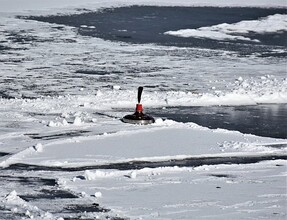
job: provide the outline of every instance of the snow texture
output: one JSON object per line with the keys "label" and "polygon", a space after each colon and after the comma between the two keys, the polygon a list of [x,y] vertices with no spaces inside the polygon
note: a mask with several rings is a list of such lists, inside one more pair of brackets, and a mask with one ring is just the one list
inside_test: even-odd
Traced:
{"label": "snow texture", "polygon": [[[191,122],[183,123],[157,118],[155,124],[144,126],[125,124],[118,120],[130,109],[134,110],[135,91],[138,85],[152,85],[151,89],[145,89],[142,101],[146,109],[158,107],[163,108],[174,106],[208,106],[217,105],[236,106],[267,104],[287,104],[286,58],[279,57],[267,57],[255,55],[241,56],[235,52],[194,48],[167,47],[156,45],[134,45],[81,36],[71,27],[19,19],[14,15],[45,15],[61,13],[69,14],[80,13],[79,8],[98,10],[102,8],[136,5],[174,6],[255,7],[286,7],[286,0],[243,0],[239,2],[234,0],[218,1],[208,0],[174,1],[160,0],[156,1],[144,0],[107,1],[99,0],[51,0],[47,1],[25,0],[0,0],[0,46],[10,50],[0,54],[1,86],[0,111],[0,167],[1,171],[0,192],[0,219],[33,219],[60,220],[68,218],[77,219],[214,219],[286,219],[286,152],[287,140],[259,136],[221,129],[209,129]],[[222,24],[190,30],[170,31],[166,33],[182,37],[209,38],[219,40],[238,40],[259,42],[256,38],[247,37],[249,33],[263,34],[286,31],[286,15],[276,14],[256,20],[244,21],[232,24]],[[202,164],[191,166],[178,166],[164,165],[198,158],[206,161],[210,158],[217,160],[233,158],[260,159],[255,163]],[[79,77],[70,77],[76,67],[103,71],[109,76]],[[85,204],[93,204],[99,211],[79,211],[75,214],[69,213],[72,203],[79,200]],[[73,199],[53,197],[50,201],[46,198],[58,190],[68,192]],[[156,167],[136,167],[137,164],[153,163],[160,164]],[[55,182],[48,194],[41,188],[50,186],[45,181]],[[28,38],[21,43],[11,39],[13,35]],[[286,48],[274,48],[273,53],[285,54]],[[112,166],[120,163],[122,168]],[[33,36],[37,41],[28,41]],[[43,181],[37,185],[35,179]],[[91,29],[96,27],[82,24]],[[137,73],[130,73],[134,67]],[[117,77],[115,73],[120,73],[122,77]],[[33,182],[26,181],[29,176]],[[67,205],[66,209],[58,208]]]}
{"label": "snow texture", "polygon": [[237,23],[231,24],[224,23],[222,24],[216,25],[209,27],[201,27],[197,29],[186,29],[175,31],[171,31],[165,32],[165,34],[174,35],[174,36],[183,37],[208,38],[216,40],[238,40],[259,42],[259,40],[246,37],[241,35],[247,34],[251,32],[256,34],[273,33],[287,31],[287,15],[275,14],[277,15],[271,15],[265,18],[261,18],[260,20],[245,21],[241,21]]}

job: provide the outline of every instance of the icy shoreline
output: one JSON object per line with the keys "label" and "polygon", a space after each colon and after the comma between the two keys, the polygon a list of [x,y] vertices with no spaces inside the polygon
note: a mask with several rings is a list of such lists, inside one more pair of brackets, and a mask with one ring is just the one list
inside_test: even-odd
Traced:
{"label": "icy shoreline", "polygon": [[279,103],[287,105],[285,49],[272,48],[272,52],[280,54],[270,58],[260,54],[241,55],[234,52],[189,48],[166,47],[155,45],[134,45],[81,36],[72,27],[18,19],[14,15],[45,15],[61,13],[82,13],[84,9],[97,10],[101,8],[137,5],[178,6],[253,7],[275,7],[286,8],[286,2],[282,0],[271,1],[247,0],[240,1],[230,0],[216,3],[212,0],[182,2],[161,0],[157,1],[141,0],[115,1],[69,0],[36,1],[2,0],[0,12],[1,69],[0,114],[0,219],[29,219],[62,220],[66,218],[79,219],[192,219],[286,219],[286,159],[287,139],[268,138],[222,129],[209,129],[190,122],[183,123],[157,118],[155,124],[144,126],[125,124],[118,119],[133,110],[136,102],[135,91],[138,86],[146,86],[142,100],[145,110],[156,107],[165,109],[171,106],[237,106]]}

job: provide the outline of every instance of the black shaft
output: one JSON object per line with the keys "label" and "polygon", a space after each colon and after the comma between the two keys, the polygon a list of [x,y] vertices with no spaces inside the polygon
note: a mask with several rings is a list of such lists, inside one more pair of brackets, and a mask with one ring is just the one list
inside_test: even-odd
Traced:
{"label": "black shaft", "polygon": [[143,87],[139,87],[138,90],[138,102],[139,104],[141,100],[142,90],[143,92]]}

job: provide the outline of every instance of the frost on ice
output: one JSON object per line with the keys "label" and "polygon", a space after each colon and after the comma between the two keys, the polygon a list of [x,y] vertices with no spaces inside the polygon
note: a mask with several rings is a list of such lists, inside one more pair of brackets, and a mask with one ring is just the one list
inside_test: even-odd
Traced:
{"label": "frost on ice", "polygon": [[[253,54],[247,57],[241,57],[232,52],[189,48],[166,47],[155,45],[132,45],[79,36],[73,28],[59,25],[23,20],[1,13],[1,46],[11,49],[1,55],[1,68],[4,78],[1,90],[8,98],[0,98],[0,146],[4,156],[0,158],[1,178],[26,177],[46,177],[55,181],[60,190],[66,189],[78,196],[86,203],[99,203],[118,215],[133,219],[182,219],[199,218],[222,219],[257,218],[282,219],[286,218],[286,160],[263,161],[252,164],[232,164],[200,165],[192,167],[161,166],[161,162],[168,163],[199,159],[203,160],[236,157],[245,158],[286,156],[286,140],[263,137],[219,129],[209,129],[193,123],[183,123],[157,118],[155,124],[146,127],[123,124],[117,119],[126,113],[114,111],[113,107],[122,108],[134,108],[134,89],[140,84],[153,86],[146,93],[143,101],[147,108],[153,107],[166,108],[173,106],[252,105],[276,103],[287,104],[286,67],[283,59],[257,56]],[[149,1],[94,1],[90,0],[76,1],[51,1],[43,3],[33,0],[24,5],[17,0],[3,0],[0,11],[22,11],[28,9],[48,9],[40,12],[25,11],[26,14],[43,13],[57,13],[50,7],[61,8],[70,5],[95,9],[106,6],[124,6],[138,4],[156,5],[207,6],[232,6],[236,5],[253,6],[285,6],[285,1],[233,1]],[[258,34],[286,32],[286,15],[275,14],[258,20],[244,21],[232,24],[223,24],[195,29],[165,32],[176,36],[250,41],[259,41],[249,37],[250,31]],[[45,219],[63,219],[60,212],[56,216],[39,208],[44,198],[33,201],[26,201],[21,197],[26,191],[12,184],[16,181],[2,182],[0,193],[0,214],[3,209],[24,218]],[[93,80],[82,81],[69,75],[75,66],[105,70],[109,77],[94,76]],[[36,37],[39,41],[23,44],[11,40],[11,33]],[[46,170],[22,170],[4,169],[19,165]],[[157,164],[158,167],[143,168],[127,167],[136,164]],[[80,213],[82,216],[97,219],[100,213]],[[124,165],[121,170],[110,168],[116,163]],[[115,77],[109,72],[122,72],[122,78]],[[43,95],[43,91],[58,92],[53,95]],[[95,26],[81,24],[93,31]],[[58,199],[48,201],[55,206]],[[272,51],[284,53],[284,48]],[[131,68],[136,68],[136,75],[131,73]],[[70,8],[70,12],[79,13]],[[224,80],[218,79],[219,74]],[[176,76],[175,71],[181,75]]]}

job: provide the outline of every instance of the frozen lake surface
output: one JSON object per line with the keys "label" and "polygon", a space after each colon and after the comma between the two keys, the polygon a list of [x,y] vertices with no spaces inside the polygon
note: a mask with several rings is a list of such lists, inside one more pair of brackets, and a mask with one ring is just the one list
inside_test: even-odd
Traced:
{"label": "frozen lake surface", "polygon": [[[287,135],[286,131],[287,117],[286,40],[287,26],[286,3],[280,0],[268,1],[262,0],[222,1],[218,3],[209,0],[185,2],[179,1],[120,1],[84,0],[80,2],[72,0],[42,2],[27,0],[25,5],[18,7],[18,0],[4,0],[0,10],[0,169],[0,219],[115,219],[286,219],[286,183]],[[155,117],[156,121],[153,125],[142,126],[126,124],[120,121],[121,117],[134,111],[137,86],[144,86],[142,101],[145,112]]]}
{"label": "frozen lake surface", "polygon": [[268,54],[269,51],[276,48],[276,46],[286,46],[286,31],[272,33],[256,33],[256,29],[251,33],[245,33],[244,36],[260,40],[259,44],[244,41],[237,39],[232,41],[223,39],[220,41],[207,38],[203,39],[192,37],[179,38],[165,33],[172,30],[187,29],[185,28],[193,29],[225,23],[236,23],[244,20],[253,21],[275,14],[285,14],[287,9],[273,8],[248,8],[244,7],[230,8],[206,7],[163,7],[141,6],[134,6],[132,7],[127,7],[104,9],[99,12],[88,12],[76,15],[60,16],[62,15],[41,17],[27,17],[27,19],[66,25],[78,28],[78,33],[85,36],[90,36],[97,37],[109,40],[141,44],[148,43],[152,43],[169,46],[192,47],[212,49],[234,50],[244,55],[251,54],[256,52],[260,53],[264,52],[264,56],[282,56],[286,54],[276,54],[272,53]]}
{"label": "frozen lake surface", "polygon": [[[255,23],[259,26],[258,20],[268,16],[287,13],[285,8],[250,8],[234,7],[230,8],[208,7],[163,7],[141,6],[133,6],[131,7],[125,7],[105,9],[95,12],[86,12],[74,15],[37,16],[21,17],[19,18],[30,19],[55,24],[66,25],[77,28],[77,32],[82,35],[102,38],[106,40],[117,41],[140,44],[155,44],[168,46],[187,47],[205,49],[213,49],[236,52],[240,56],[256,55],[260,57],[276,57],[284,59],[286,55],[285,50],[287,45],[286,40],[287,33],[284,29],[280,31],[257,33],[256,28],[251,32],[244,33],[243,37],[249,37],[251,41],[245,41],[239,38],[218,40],[206,38],[188,37],[179,37],[170,35],[165,33],[171,30],[190,29],[216,25],[223,23],[237,23],[243,20]],[[264,136],[282,138],[286,138],[287,134],[285,130],[286,118],[286,104],[278,105],[271,105],[228,107],[190,107],[170,108],[166,110],[151,111],[151,114],[155,113],[156,116],[173,119],[183,122],[194,122],[210,128],[223,128]],[[99,76],[106,81],[112,81],[114,76],[118,78],[125,73],[120,71],[116,72],[90,70],[86,69],[78,69],[76,72],[77,78],[95,77]],[[185,82],[179,81],[188,86],[187,90],[193,89],[194,80],[198,77],[202,77],[202,73],[186,72],[188,81]],[[152,90],[167,90],[173,84],[166,82],[163,84],[154,86],[152,85],[146,85]],[[230,72],[225,75],[214,74],[215,79],[224,81],[233,76],[233,72]],[[145,70],[148,72],[160,72],[160,67],[155,67],[155,70]],[[130,69],[131,73],[141,74],[138,69]],[[247,74],[252,77],[256,77],[257,73],[251,72]],[[184,52],[178,51],[180,56],[185,56]],[[177,70],[173,71],[174,77],[178,75]],[[274,53],[275,49],[283,51],[278,53]],[[139,76],[146,79],[151,76]],[[260,42],[253,42],[254,38]],[[187,55],[192,58],[192,54]],[[204,57],[209,55],[202,54]],[[133,79],[137,79],[136,75]]]}

